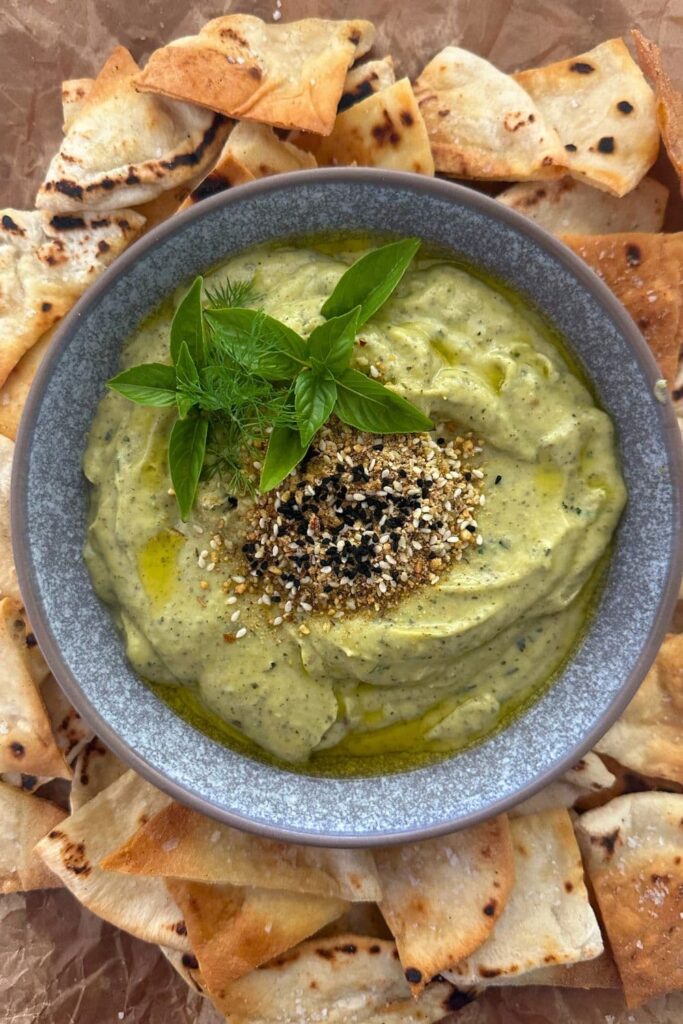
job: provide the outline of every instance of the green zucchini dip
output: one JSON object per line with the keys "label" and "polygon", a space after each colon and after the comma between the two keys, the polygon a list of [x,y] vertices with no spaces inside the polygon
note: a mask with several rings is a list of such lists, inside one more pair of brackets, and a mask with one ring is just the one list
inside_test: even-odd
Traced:
{"label": "green zucchini dip", "polygon": [[[625,500],[612,427],[548,326],[514,296],[451,261],[433,256],[416,259],[389,301],[360,330],[351,365],[409,399],[438,425],[432,436],[409,435],[425,459],[438,444],[455,465],[464,439],[479,488],[470,492],[474,535],[443,568],[437,560],[420,575],[419,550],[403,569],[418,583],[395,600],[325,611],[300,602],[293,613],[276,572],[253,577],[243,550],[255,522],[271,527],[255,504],[268,498],[274,516],[279,495],[235,498],[217,476],[201,482],[190,520],[182,523],[168,474],[166,450],[173,410],[141,407],[112,392],[101,401],[89,438],[83,469],[93,488],[85,557],[98,594],[109,605],[135,670],[176,707],[192,707],[260,755],[305,768],[353,761],[370,770],[389,755],[399,765],[442,756],[488,734],[549,684],[569,657],[590,614],[591,596]],[[348,244],[265,247],[243,253],[205,277],[207,286],[254,278],[260,307],[306,337],[322,321],[321,306],[349,265],[365,250]],[[170,301],[127,340],[122,366],[169,361]],[[392,456],[392,435],[366,435],[356,454],[361,464],[376,441],[383,458]],[[286,479],[278,493],[291,497]],[[403,457],[399,438],[393,455]]]}

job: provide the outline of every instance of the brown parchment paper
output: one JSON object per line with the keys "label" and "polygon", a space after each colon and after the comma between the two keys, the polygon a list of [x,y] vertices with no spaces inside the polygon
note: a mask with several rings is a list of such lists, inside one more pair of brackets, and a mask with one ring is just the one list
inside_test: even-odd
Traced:
{"label": "brown parchment paper", "polygon": [[[193,0],[0,0],[0,205],[31,209],[37,186],[61,137],[60,83],[63,79],[94,75],[116,43],[126,45],[141,63],[157,45],[197,30],[208,18],[239,11],[270,19],[277,8],[276,0]],[[89,914],[65,890],[0,897],[0,1024],[218,1024],[219,1016],[176,975],[157,948],[141,943]],[[413,77],[435,52],[450,43],[468,48],[508,71],[574,55],[635,26],[661,45],[668,69],[678,86],[683,87],[683,0],[333,0],[280,0],[283,21],[309,16],[370,18],[378,28],[375,54],[392,53],[400,73]],[[626,1011],[619,993],[509,990],[490,993],[452,1019],[459,1024],[683,1024],[683,997],[667,997],[636,1013]],[[683,229],[683,206],[674,176],[662,157],[654,173],[672,187],[666,229]]]}

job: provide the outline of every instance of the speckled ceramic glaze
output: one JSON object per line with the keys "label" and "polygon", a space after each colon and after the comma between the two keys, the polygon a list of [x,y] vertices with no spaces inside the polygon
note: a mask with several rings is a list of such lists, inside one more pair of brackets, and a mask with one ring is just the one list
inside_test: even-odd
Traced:
{"label": "speckled ceramic glaze", "polygon": [[[124,761],[174,797],[218,819],[266,834],[318,844],[359,845],[433,835],[481,820],[528,796],[576,761],[608,727],[630,698],[654,657],[672,612],[680,571],[678,538],[681,494],[680,442],[669,402],[656,394],[657,368],[633,322],[599,280],[561,244],[531,222],[471,190],[414,175],[347,169],[306,172],[266,179],[212,198],[156,228],[115,262],[65,320],[33,387],[18,439],[12,494],[13,535],[19,578],[32,625],[53,672],[83,716]],[[87,509],[86,483],[81,468],[86,435],[108,377],[116,373],[122,341],[157,303],[181,282],[248,246],[296,234],[332,230],[369,230],[416,236],[448,247],[512,286],[547,314],[572,346],[615,424],[629,497],[597,614],[566,671],[551,689],[508,728],[472,749],[434,766],[384,777],[333,780],[283,772],[227,750],[191,727],[160,702],[132,672],[106,608],[96,598],[82,555]]]}

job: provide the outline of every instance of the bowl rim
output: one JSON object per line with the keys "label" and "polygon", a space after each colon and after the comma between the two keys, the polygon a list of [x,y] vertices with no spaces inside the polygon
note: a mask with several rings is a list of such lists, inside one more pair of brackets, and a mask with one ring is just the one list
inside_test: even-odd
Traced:
{"label": "bowl rim", "polygon": [[587,289],[618,329],[654,394],[662,376],[648,345],[626,309],[595,272],[555,236],[530,219],[476,189],[452,181],[405,172],[359,167],[294,171],[259,179],[212,196],[156,225],[119,255],[86,291],[57,326],[52,343],[36,374],[22,415],[15,446],[11,486],[11,535],[18,581],[28,618],[48,666],[74,707],[121,760],[148,781],[184,805],[231,826],[271,838],[308,845],[359,848],[428,839],[471,826],[506,811],[529,798],[578,762],[606,732],[631,700],[653,662],[671,622],[683,573],[683,445],[669,394],[662,403],[664,437],[676,515],[665,582],[648,637],[615,697],[579,742],[518,791],[461,816],[457,821],[414,827],[390,833],[341,834],[291,829],[266,823],[226,809],[168,777],[162,769],[144,759],[137,749],[130,747],[84,693],[62,654],[39,596],[23,512],[28,497],[28,458],[40,405],[53,367],[68,346],[72,332],[110,287],[140,257],[185,230],[187,225],[211,216],[214,211],[262,193],[287,190],[321,182],[391,186],[412,190],[418,197],[425,192],[496,219],[531,241],[571,274]]}

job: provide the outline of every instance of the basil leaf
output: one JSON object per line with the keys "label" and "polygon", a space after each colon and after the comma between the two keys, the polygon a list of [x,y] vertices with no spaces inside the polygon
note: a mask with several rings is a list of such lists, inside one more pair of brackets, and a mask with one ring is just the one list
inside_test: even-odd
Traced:
{"label": "basil leaf", "polygon": [[302,445],[298,429],[287,426],[275,426],[271,434],[261,473],[259,488],[262,494],[279,485],[303,458],[309,445]]}
{"label": "basil leaf", "polygon": [[431,420],[412,404],[373,379],[354,369],[348,369],[336,378],[338,396],[334,411],[341,421],[358,429],[374,433],[406,433],[426,431],[433,429],[434,425]]}
{"label": "basil leaf", "polygon": [[339,280],[332,294],[322,307],[322,314],[327,318],[336,317],[348,312],[356,306],[361,306],[358,322],[358,327],[365,323],[385,302],[396,288],[421,244],[418,238],[411,238],[391,243],[367,253],[353,264]]}
{"label": "basil leaf", "polygon": [[185,419],[191,410],[197,403],[197,399],[193,395],[180,392],[176,392],[176,404],[178,412],[181,419]]}
{"label": "basil leaf", "polygon": [[176,373],[177,385],[182,388],[192,388],[198,386],[200,381],[198,371],[186,342],[182,342],[180,348],[176,364]]}
{"label": "basil leaf", "polygon": [[203,280],[200,275],[195,280],[190,288],[181,301],[176,310],[171,324],[170,341],[170,351],[173,364],[177,363],[182,341],[186,343],[196,365],[203,366],[206,360],[206,345],[201,298]]}
{"label": "basil leaf", "polygon": [[301,444],[308,447],[313,437],[330,416],[337,397],[337,389],[332,373],[317,372],[308,368],[298,375],[295,381],[295,409]]}
{"label": "basil leaf", "polygon": [[108,387],[140,405],[159,407],[171,406],[175,404],[176,394],[176,376],[174,368],[166,364],[156,363],[148,363],[139,365],[126,370],[107,382]]}
{"label": "basil leaf", "polygon": [[258,310],[235,307],[217,310],[207,310],[204,315],[212,330],[212,340],[215,346],[253,372],[269,380],[291,380],[307,362],[306,343],[297,333],[279,321]]}
{"label": "basil leaf", "polygon": [[185,419],[179,419],[174,423],[169,442],[168,459],[171,478],[183,522],[188,519],[194,504],[200,475],[205,456],[208,426],[208,420],[198,416],[192,416]]}
{"label": "basil leaf", "polygon": [[314,329],[308,339],[308,356],[314,364],[326,367],[334,373],[340,372],[348,366],[355,343],[355,339],[360,311],[360,305],[340,316],[331,318]]}

